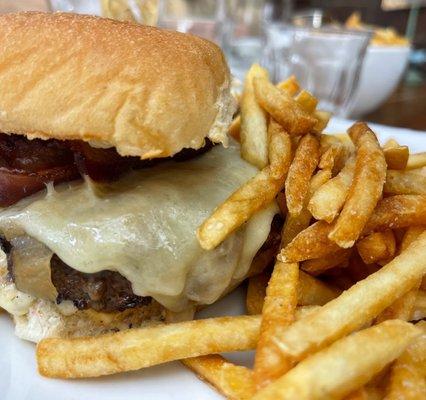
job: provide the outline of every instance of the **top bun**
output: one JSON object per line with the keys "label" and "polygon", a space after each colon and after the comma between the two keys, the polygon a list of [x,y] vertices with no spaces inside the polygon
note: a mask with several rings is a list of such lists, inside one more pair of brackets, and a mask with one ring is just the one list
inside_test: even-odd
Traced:
{"label": "top bun", "polygon": [[31,138],[87,141],[98,147],[115,147],[122,156],[138,156],[144,159],[172,156],[184,148],[201,148],[206,138],[226,144],[226,130],[234,111],[234,102],[230,93],[229,70],[220,49],[213,43],[194,36],[131,23],[88,16],[60,13],[20,13],[0,15],[0,132],[24,135]]}

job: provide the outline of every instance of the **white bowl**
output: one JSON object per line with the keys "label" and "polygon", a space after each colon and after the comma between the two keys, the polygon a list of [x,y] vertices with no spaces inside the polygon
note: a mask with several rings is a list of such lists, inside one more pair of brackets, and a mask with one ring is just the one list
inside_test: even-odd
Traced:
{"label": "white bowl", "polygon": [[361,72],[359,85],[352,108],[351,117],[358,118],[374,110],[386,101],[396,88],[402,77],[408,62],[410,51],[410,46],[376,46],[370,45],[367,50]]}

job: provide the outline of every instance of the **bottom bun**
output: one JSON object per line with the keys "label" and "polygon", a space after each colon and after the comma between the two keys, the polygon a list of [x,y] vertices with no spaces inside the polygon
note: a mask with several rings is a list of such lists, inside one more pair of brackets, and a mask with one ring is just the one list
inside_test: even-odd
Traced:
{"label": "bottom bun", "polygon": [[48,300],[37,299],[18,290],[13,282],[9,279],[4,257],[0,252],[0,309],[3,308],[11,314],[15,323],[15,332],[18,337],[29,341],[36,342],[48,337],[73,337],[98,335],[103,333],[112,332],[164,321],[166,313],[164,308],[154,300],[149,304],[119,312],[108,313],[100,312],[91,309],[85,310],[77,310],[69,300],[58,305]]}
{"label": "bottom bun", "polygon": [[49,337],[68,337],[91,336],[133,328],[163,321],[165,317],[165,310],[160,304],[154,301],[150,304],[121,312],[107,313],[100,312],[93,310],[79,310],[67,315],[61,312],[59,308],[54,303],[43,300],[36,300],[30,307],[27,314],[19,316],[13,316],[15,324],[15,332],[18,337],[34,342],[38,342],[43,339]]}

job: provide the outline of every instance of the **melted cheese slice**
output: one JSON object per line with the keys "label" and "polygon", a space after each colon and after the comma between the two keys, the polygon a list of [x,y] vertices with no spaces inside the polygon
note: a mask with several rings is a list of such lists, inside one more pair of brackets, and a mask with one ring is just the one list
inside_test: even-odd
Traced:
{"label": "melted cheese slice", "polygon": [[44,244],[71,267],[85,273],[91,273],[106,270],[118,271],[132,283],[133,291],[140,296],[151,296],[171,310],[180,311],[193,304],[211,304],[231,287],[243,279],[255,254],[267,238],[273,216],[277,211],[275,204],[257,213],[251,220],[213,251],[205,251],[199,246],[195,234],[197,228],[216,206],[256,173],[256,169],[241,159],[238,147],[234,144],[227,149],[218,146],[199,158],[181,163],[172,162],[132,173],[111,185],[95,186],[88,182],[62,185],[45,193],[25,200],[0,212],[0,229],[8,239],[21,235],[29,235]]}

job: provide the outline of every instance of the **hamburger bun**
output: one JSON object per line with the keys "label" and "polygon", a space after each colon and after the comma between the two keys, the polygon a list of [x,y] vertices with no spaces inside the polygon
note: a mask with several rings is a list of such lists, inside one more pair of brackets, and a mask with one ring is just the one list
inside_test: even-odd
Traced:
{"label": "hamburger bun", "polygon": [[115,147],[121,156],[136,156],[146,159],[172,156],[185,148],[197,149],[203,146],[205,138],[226,144],[226,131],[235,109],[233,98],[230,94],[230,74],[221,50],[213,43],[194,36],[131,23],[89,16],[61,13],[33,13],[0,14],[0,38],[2,45],[0,51],[0,132],[23,135],[32,138],[87,141],[96,147]]}

